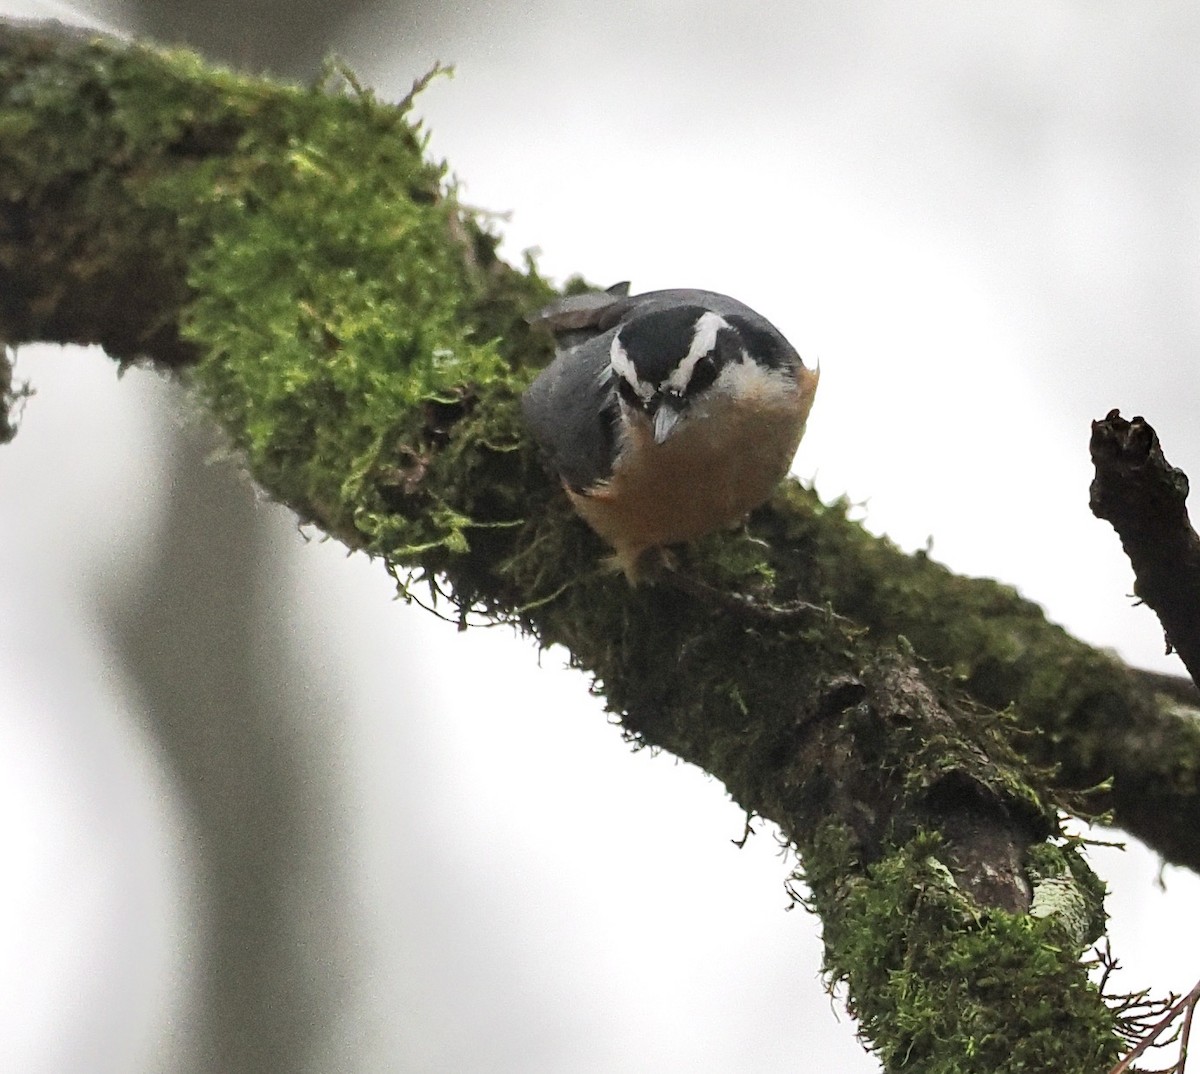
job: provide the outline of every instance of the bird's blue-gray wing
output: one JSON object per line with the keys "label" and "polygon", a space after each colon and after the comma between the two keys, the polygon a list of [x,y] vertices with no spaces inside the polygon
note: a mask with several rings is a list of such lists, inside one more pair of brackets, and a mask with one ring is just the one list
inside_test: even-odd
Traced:
{"label": "bird's blue-gray wing", "polygon": [[531,325],[548,329],[552,332],[560,349],[569,349],[603,333],[623,319],[626,312],[635,301],[628,296],[629,282],[621,282],[604,291],[593,291],[562,297],[526,318]]}
{"label": "bird's blue-gray wing", "polygon": [[614,329],[576,346],[561,350],[524,393],[522,405],[526,422],[556,470],[572,488],[583,490],[610,476],[614,449],[614,427],[617,405],[609,368],[611,339]]}

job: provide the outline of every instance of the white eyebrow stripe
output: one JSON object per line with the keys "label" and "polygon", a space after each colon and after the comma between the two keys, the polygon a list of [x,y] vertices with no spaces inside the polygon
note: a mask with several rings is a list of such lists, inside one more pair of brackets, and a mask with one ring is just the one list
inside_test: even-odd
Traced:
{"label": "white eyebrow stripe", "polygon": [[610,349],[610,365],[612,372],[626,381],[636,392],[641,398],[649,400],[653,393],[653,386],[646,384],[638,378],[637,372],[622,343],[618,332],[613,338]]}
{"label": "white eyebrow stripe", "polygon": [[698,318],[688,353],[672,372],[666,382],[666,386],[681,394],[685,391],[697,363],[714,348],[718,333],[723,329],[731,327],[722,317],[711,311],[706,311]]}

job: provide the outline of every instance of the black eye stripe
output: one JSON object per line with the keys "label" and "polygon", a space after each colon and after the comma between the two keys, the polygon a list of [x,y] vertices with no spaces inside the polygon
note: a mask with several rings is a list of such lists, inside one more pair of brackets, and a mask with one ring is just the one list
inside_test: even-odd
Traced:
{"label": "black eye stripe", "polygon": [[715,382],[718,374],[718,368],[712,351],[704,356],[696,363],[685,389],[685,394],[689,394],[704,390]]}
{"label": "black eye stripe", "polygon": [[[618,396],[631,406],[650,411],[664,394],[674,397],[682,407],[712,387],[726,367],[752,361],[769,370],[788,373],[795,356],[789,345],[771,325],[739,313],[718,315],[702,306],[689,305],[653,310],[634,316],[620,326],[616,337],[629,367],[626,371],[637,378],[634,382],[617,383]],[[686,371],[680,367],[695,342],[697,326],[704,316],[718,318],[709,352],[688,363]],[[655,389],[653,399],[647,399],[641,392]]]}
{"label": "black eye stripe", "polygon": [[644,402],[630,383],[622,376],[616,375],[614,378],[616,391],[620,396],[624,400],[631,405],[640,407],[644,405]]}
{"label": "black eye stripe", "polygon": [[784,339],[772,330],[755,325],[742,315],[734,314],[725,318],[734,327],[748,349],[761,364],[771,369],[787,369],[790,363],[790,348]]}

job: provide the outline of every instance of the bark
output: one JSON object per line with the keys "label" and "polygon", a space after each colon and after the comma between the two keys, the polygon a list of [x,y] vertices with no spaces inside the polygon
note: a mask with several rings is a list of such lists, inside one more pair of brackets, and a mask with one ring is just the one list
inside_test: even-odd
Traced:
{"label": "bark", "polygon": [[0,339],[101,342],[117,360],[144,359],[174,372],[203,399],[262,488],[349,545],[380,557],[405,586],[428,586],[449,601],[464,625],[477,617],[514,622],[544,645],[561,644],[588,670],[631,741],[666,749],[714,774],[747,811],[773,820],[802,854],[808,904],[822,916],[830,978],[846,982],[851,1008],[889,1071],[1096,1071],[1117,1054],[1116,1014],[1089,981],[1079,954],[1102,929],[1102,887],[1056,824],[1063,793],[1113,780],[1089,800],[1179,863],[1200,864],[1195,780],[1200,752],[1198,731],[1150,682],[1046,622],[1039,609],[999,583],[955,576],[922,554],[906,556],[793,482],[752,518],[746,533],[716,535],[681,551],[681,571],[705,585],[676,586],[669,576],[635,590],[597,565],[603,551],[542,467],[520,424],[516,399],[550,347],[523,319],[552,293],[531,264],[518,271],[495,258],[495,238],[455,202],[405,114],[350,86],[299,89],[207,70],[197,59],[25,26],[0,28]]}
{"label": "bark", "polygon": [[1191,525],[1185,504],[1189,489],[1187,475],[1167,462],[1154,429],[1140,416],[1127,421],[1114,410],[1104,420],[1093,423],[1091,450],[1097,473],[1091,488],[1092,512],[1114,525],[1136,574],[1134,593],[1153,609],[1163,625],[1169,651],[1177,651],[1195,683],[1200,684],[1200,539]]}

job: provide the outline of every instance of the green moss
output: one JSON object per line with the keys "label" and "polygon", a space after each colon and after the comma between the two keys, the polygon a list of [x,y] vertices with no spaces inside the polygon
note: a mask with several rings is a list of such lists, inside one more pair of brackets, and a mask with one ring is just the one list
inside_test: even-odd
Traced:
{"label": "green moss", "polygon": [[832,984],[848,987],[850,1009],[858,1020],[861,1035],[878,1053],[886,1070],[918,1074],[961,1074],[965,1071],[987,1071],[991,1074],[1094,1074],[1115,1062],[1119,1043],[1114,1031],[1116,1016],[1098,1000],[1097,991],[1057,923],[1036,917],[981,909],[958,890],[941,858],[943,848],[937,835],[920,834],[868,868],[856,880],[843,879],[859,872],[847,834],[834,826],[817,836],[819,861],[841,863],[827,874],[806,875],[812,890],[810,904],[823,917],[827,972]]}
{"label": "green moss", "polygon": [[[206,68],[188,52],[105,55],[110,108],[105,117],[106,145],[91,147],[118,158],[135,150],[141,166],[122,180],[140,208],[174,220],[174,240],[189,251],[186,279],[193,297],[182,313],[182,335],[203,358],[188,376],[265,488],[351,545],[409,564],[438,549],[452,556],[468,549],[473,522],[442,481],[434,494],[425,478],[433,459],[446,478],[445,430],[436,422],[439,408],[471,409],[495,395],[512,400],[511,372],[494,340],[473,332],[467,311],[480,309],[477,259],[490,251],[479,227],[463,221],[444,184],[444,168],[426,161],[424,140],[403,112],[358,93],[333,97],[324,89],[281,86]],[[42,108],[58,108],[64,123],[91,113],[78,105],[83,85],[49,93],[30,85]],[[490,425],[487,438],[502,452],[518,442],[513,420]],[[154,167],[154,158],[172,158],[172,166]]]}
{"label": "green moss", "polygon": [[369,99],[350,97],[331,104],[320,91],[294,90],[286,106],[268,110],[276,123],[257,122],[221,175],[198,173],[157,185],[151,194],[186,219],[209,243],[192,262],[189,280],[197,296],[188,311],[183,331],[205,354],[193,379],[261,480],[292,505],[317,505],[324,525],[353,544],[404,562],[438,546],[459,553],[467,547],[470,521],[443,499],[399,514],[386,496],[398,483],[415,492],[439,431],[430,427],[428,408],[461,404],[468,386],[476,398],[505,387],[508,369],[491,341],[470,336],[461,309],[474,296],[463,257],[447,238],[456,208],[441,190],[442,171],[426,163],[418,133],[394,110],[379,109]]}
{"label": "green moss", "polygon": [[[529,335],[513,323],[551,292],[530,265],[523,274],[498,263],[494,238],[456,204],[443,166],[427,160],[424,136],[402,108],[380,104],[368,93],[281,85],[213,69],[189,52],[117,47],[100,40],[52,64],[40,62],[36,42],[0,59],[0,131],[5,138],[0,196],[62,202],[61,220],[103,204],[107,228],[81,223],[81,247],[67,271],[124,284],[136,259],[164,269],[152,283],[176,278],[185,289],[172,327],[199,360],[186,374],[262,487],[347,543],[402,564],[440,570],[469,551],[477,528],[519,523],[517,506],[491,503],[484,517],[472,516],[481,444],[501,456],[523,443],[514,403],[525,376],[512,374],[513,347]],[[115,341],[114,353],[135,352],[154,326],[136,326],[136,338]],[[44,325],[22,308],[20,330],[45,338]],[[71,130],[71,138],[34,138],[39,129]],[[112,321],[111,311],[99,310],[96,322]]]}

